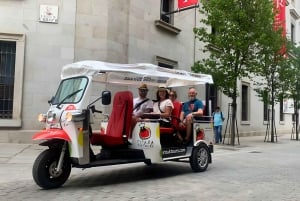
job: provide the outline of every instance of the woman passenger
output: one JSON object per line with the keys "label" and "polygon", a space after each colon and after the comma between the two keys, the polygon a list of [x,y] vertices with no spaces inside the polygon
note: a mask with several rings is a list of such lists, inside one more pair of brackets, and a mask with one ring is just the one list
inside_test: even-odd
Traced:
{"label": "woman passenger", "polygon": [[171,116],[172,110],[174,107],[172,102],[169,98],[169,95],[167,87],[161,86],[158,88],[157,95],[157,100],[153,105],[153,113],[157,113],[160,114],[160,126],[165,127],[171,127]]}

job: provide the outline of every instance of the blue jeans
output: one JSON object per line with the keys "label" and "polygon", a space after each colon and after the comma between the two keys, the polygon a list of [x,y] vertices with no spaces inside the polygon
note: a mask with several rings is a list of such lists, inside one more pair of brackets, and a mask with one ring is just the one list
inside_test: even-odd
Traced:
{"label": "blue jeans", "polygon": [[222,125],[218,125],[220,126],[214,126],[215,139],[215,143],[221,143],[222,141]]}

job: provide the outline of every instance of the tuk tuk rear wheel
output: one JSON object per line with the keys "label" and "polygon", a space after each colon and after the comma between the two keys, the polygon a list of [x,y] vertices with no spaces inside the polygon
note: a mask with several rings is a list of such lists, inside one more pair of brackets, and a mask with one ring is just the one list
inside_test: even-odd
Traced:
{"label": "tuk tuk rear wheel", "polygon": [[68,154],[65,154],[61,171],[56,171],[56,168],[59,160],[60,154],[60,150],[52,149],[48,149],[44,151],[37,157],[37,158],[34,163],[32,171],[34,182],[35,180],[36,184],[44,189],[50,189],[57,188],[61,186],[65,183],[69,176],[71,171],[71,163]]}
{"label": "tuk tuk rear wheel", "polygon": [[197,146],[193,148],[192,154],[190,158],[190,165],[193,171],[196,172],[202,172],[206,170],[208,166],[209,162],[209,150],[207,145],[202,143]]}

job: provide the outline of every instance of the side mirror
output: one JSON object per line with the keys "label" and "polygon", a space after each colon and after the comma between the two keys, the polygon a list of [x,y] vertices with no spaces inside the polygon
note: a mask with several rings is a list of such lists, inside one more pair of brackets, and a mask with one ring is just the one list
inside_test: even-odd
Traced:
{"label": "side mirror", "polygon": [[51,105],[54,99],[54,97],[53,95],[49,101],[48,99],[48,104]]}
{"label": "side mirror", "polygon": [[102,104],[105,105],[109,105],[111,102],[111,92],[109,91],[103,91],[102,94]]}

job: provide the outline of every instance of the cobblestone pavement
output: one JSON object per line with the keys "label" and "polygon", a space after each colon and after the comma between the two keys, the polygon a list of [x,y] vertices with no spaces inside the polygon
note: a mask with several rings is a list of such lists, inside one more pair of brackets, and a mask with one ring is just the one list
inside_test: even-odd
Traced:
{"label": "cobblestone pavement", "polygon": [[82,170],[78,169],[73,169],[70,177],[62,188],[50,190],[41,190],[34,182],[31,174],[33,161],[44,148],[37,145],[29,144],[16,144],[0,143],[0,200],[41,200],[46,201],[51,200],[55,201],[78,200],[118,200],[122,201],[129,200],[135,201],[148,200],[164,201],[168,200],[181,201],[185,200],[192,201],[206,200],[211,201],[300,201],[300,161],[299,157],[300,149],[300,141],[289,140],[289,135],[278,136],[278,143],[264,143],[264,136],[256,137],[244,137],[240,138],[241,145],[232,146],[228,145],[216,145],[213,160],[205,173],[193,173],[188,163],[167,162],[149,166],[140,163],[134,164],[100,167]]}

